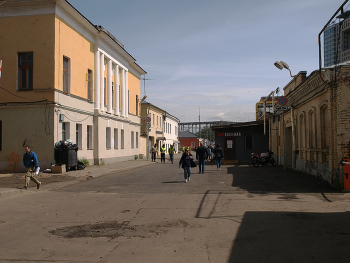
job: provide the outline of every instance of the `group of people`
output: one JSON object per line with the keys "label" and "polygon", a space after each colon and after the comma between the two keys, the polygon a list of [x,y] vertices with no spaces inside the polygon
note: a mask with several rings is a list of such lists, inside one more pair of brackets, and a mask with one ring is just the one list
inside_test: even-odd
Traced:
{"label": "group of people", "polygon": [[[221,169],[221,161],[224,157],[223,149],[222,149],[220,144],[218,143],[214,149],[212,151],[210,147],[206,148],[203,144],[204,143],[200,143],[200,145],[196,150],[196,159],[198,160],[199,166],[199,173],[200,173],[204,174],[205,166],[205,162],[209,157],[213,153],[215,156],[216,163],[217,167],[217,171]],[[188,147],[183,154],[179,162],[179,167],[180,169],[181,165],[184,170],[184,178],[186,183],[191,180],[190,179],[191,171],[191,167],[196,167],[195,162],[194,164],[192,153],[191,155],[190,150]]]}
{"label": "group of people", "polygon": [[[154,144],[151,149],[150,151],[152,156],[151,157],[154,162],[156,161],[156,157],[158,154],[158,149],[157,144]],[[171,163],[173,164],[174,158],[174,153],[176,152],[174,146],[175,145],[171,145],[168,151],[169,153]],[[165,164],[165,154],[166,150],[165,145],[164,143],[160,149],[161,157],[161,163],[164,162]]]}

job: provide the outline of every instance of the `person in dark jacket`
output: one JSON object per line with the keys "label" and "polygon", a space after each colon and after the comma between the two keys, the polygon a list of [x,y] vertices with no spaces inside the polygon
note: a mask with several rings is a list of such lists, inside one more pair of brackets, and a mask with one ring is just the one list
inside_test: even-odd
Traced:
{"label": "person in dark jacket", "polygon": [[189,180],[190,182],[191,168],[191,164],[193,159],[192,154],[191,154],[189,149],[186,149],[181,158],[179,162],[179,167],[180,169],[181,165],[184,170],[184,177],[186,184]]}
{"label": "person in dark jacket", "polygon": [[204,143],[200,143],[200,146],[197,148],[196,153],[196,158],[199,162],[199,173],[204,173],[205,165],[205,161],[207,158],[207,150],[203,144]]}
{"label": "person in dark jacket", "polygon": [[215,148],[213,152],[214,152],[217,166],[217,170],[220,170],[221,168],[221,159],[224,159],[224,156],[223,149],[222,149],[220,144],[218,143]]}
{"label": "person in dark jacket", "polygon": [[31,180],[37,184],[37,189],[39,189],[41,184],[42,183],[35,178],[34,179],[34,174],[36,174],[36,176],[39,172],[39,165],[37,155],[36,156],[35,152],[31,151],[29,145],[26,145],[24,146],[25,152],[23,156],[23,165],[26,167],[27,171],[25,178],[25,185],[23,188],[23,189],[27,189],[30,181]]}

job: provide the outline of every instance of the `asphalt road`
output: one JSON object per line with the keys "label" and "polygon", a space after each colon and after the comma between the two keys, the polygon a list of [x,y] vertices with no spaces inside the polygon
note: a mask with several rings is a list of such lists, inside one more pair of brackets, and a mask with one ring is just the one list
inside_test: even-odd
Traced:
{"label": "asphalt road", "polygon": [[267,166],[255,168],[248,165],[225,165],[219,172],[214,165],[207,165],[205,174],[198,174],[198,168],[192,169],[191,181],[184,184],[183,171],[175,164],[168,162],[143,167],[74,183],[70,182],[57,186],[0,198],[0,262],[217,262],[348,262],[350,257],[348,246],[350,233],[349,194],[336,192],[323,182],[314,177],[291,171],[284,172],[282,167]]}

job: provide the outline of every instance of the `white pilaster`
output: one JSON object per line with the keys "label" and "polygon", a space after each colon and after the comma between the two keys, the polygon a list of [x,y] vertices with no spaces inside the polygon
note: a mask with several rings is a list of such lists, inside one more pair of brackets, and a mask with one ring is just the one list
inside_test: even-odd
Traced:
{"label": "white pilaster", "polygon": [[104,55],[101,51],[100,60],[100,110],[103,110],[104,112]]}
{"label": "white pilaster", "polygon": [[95,109],[99,109],[100,107],[100,53],[98,50],[98,43],[99,39],[97,37],[95,40],[95,57],[94,55],[95,63],[94,81],[95,93]]}
{"label": "white pilaster", "polygon": [[108,101],[107,106],[108,104],[107,111],[108,113],[112,113],[113,106],[112,90],[112,60],[108,59],[107,72],[107,87],[108,93],[107,91],[108,96],[107,97]]}
{"label": "white pilaster", "polygon": [[125,117],[128,117],[129,105],[129,98],[128,83],[128,71],[126,71],[125,74],[125,92],[126,96],[125,111]]}
{"label": "white pilaster", "polygon": [[115,74],[114,72],[115,94],[115,106],[114,113],[119,116],[120,112],[119,97],[119,77],[120,79],[119,72],[119,66],[117,65],[115,65],[115,70],[114,68]]}

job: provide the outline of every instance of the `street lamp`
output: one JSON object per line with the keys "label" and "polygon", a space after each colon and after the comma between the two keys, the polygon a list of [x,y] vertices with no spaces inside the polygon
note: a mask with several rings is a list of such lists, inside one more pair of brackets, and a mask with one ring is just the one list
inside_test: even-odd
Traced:
{"label": "street lamp", "polygon": [[289,68],[288,64],[282,61],[277,61],[273,64],[279,69],[282,70],[284,68],[288,70],[289,70],[291,78],[292,77],[296,77],[291,74],[291,70]]}

